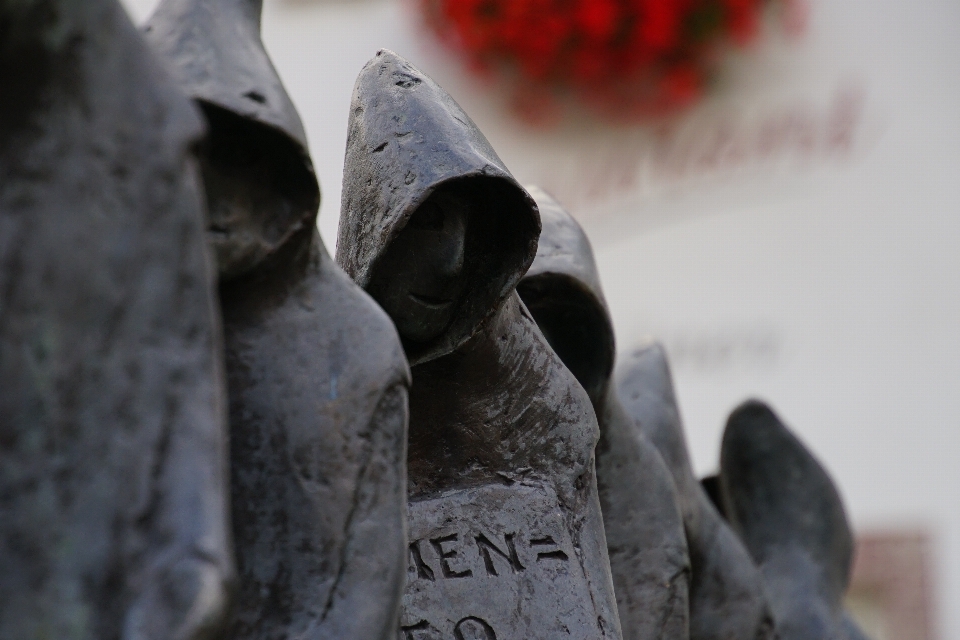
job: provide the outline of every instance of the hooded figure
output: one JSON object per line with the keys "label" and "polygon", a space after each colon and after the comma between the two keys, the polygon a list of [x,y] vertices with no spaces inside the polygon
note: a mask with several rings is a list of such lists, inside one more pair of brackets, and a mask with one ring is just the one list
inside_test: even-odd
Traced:
{"label": "hooded figure", "polygon": [[162,71],[116,0],[0,0],[0,242],[0,638],[201,640],[211,637],[223,626],[232,574],[227,506],[225,404],[214,274],[204,238],[203,206],[196,163],[190,151],[202,134],[201,118]]}
{"label": "hooded figure", "polygon": [[320,196],[300,122],[262,46],[259,35],[260,0],[164,0],[148,23],[148,36],[173,67],[185,91],[199,103],[211,125],[202,164],[211,214],[208,238],[216,250],[221,279],[220,296],[224,318],[230,409],[233,527],[240,579],[239,602],[229,635],[230,639],[298,637],[370,640],[394,640],[405,569],[406,476],[405,453],[409,373],[395,329],[380,308],[347,277],[326,252],[314,224]]}
{"label": "hooded figure", "polygon": [[536,204],[512,177],[472,121],[448,95],[428,77],[392,52],[382,51],[361,70],[353,93],[346,155],[338,259],[350,275],[376,298],[396,323],[413,369],[409,449],[410,535],[409,561],[400,637],[415,640],[621,638],[595,484],[593,452],[599,431],[589,398],[549,346],[514,290],[535,255],[540,226]]}
{"label": "hooded figure", "polygon": [[732,525],[744,542],[762,572],[781,640],[865,640],[865,636],[843,610],[843,598],[848,588],[853,554],[853,539],[840,497],[827,472],[796,437],[764,403],[749,400],[734,411],[727,422],[721,449],[720,494]]}
{"label": "hooded figure", "polygon": [[658,343],[633,352],[618,368],[617,378],[620,395],[627,410],[658,449],[672,474],[679,496],[692,568],[690,588],[690,640],[762,640],[776,637],[772,617],[763,586],[763,578],[743,544],[715,508],[692,470],[665,352]]}
{"label": "hooded figure", "polygon": [[538,204],[543,228],[535,260],[517,290],[550,344],[590,396],[601,428],[596,457],[597,482],[623,634],[629,640],[663,639],[688,640],[688,619],[689,559],[678,497],[669,471],[655,447],[624,410],[612,380],[615,356],[614,332],[589,242],[579,224],[545,192],[535,187],[527,188]]}

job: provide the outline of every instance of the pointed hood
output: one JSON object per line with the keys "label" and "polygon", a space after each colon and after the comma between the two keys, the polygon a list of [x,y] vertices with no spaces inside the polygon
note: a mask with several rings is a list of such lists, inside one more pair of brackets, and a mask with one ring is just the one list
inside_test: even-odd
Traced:
{"label": "pointed hood", "polygon": [[277,129],[305,150],[307,142],[300,118],[263,46],[260,35],[262,0],[163,0],[144,26],[146,37],[167,62],[184,92],[194,99],[215,105],[245,118]]}
{"label": "pointed hood", "polygon": [[678,405],[673,386],[670,368],[664,347],[659,343],[651,343],[630,354],[618,368],[617,377],[621,396],[628,411],[642,426],[644,431],[657,447],[673,474],[681,496],[685,514],[690,514],[696,510],[694,503],[701,488],[694,475]]}
{"label": "pointed hood", "polygon": [[700,482],[694,476],[666,353],[662,345],[654,343],[632,352],[617,369],[617,385],[626,410],[639,424],[643,433],[651,439],[673,475],[684,519],[692,567],[690,598],[690,637],[695,640],[722,640],[728,638],[776,638],[771,609],[764,588],[763,576],[743,543],[714,507]]}
{"label": "pointed hood", "polygon": [[362,69],[356,82],[351,103],[336,261],[362,287],[367,288],[377,271],[379,260],[419,207],[440,187],[466,197],[475,205],[465,260],[468,284],[451,322],[442,334],[424,343],[403,342],[412,365],[449,353],[470,338],[512,292],[534,258],[540,227],[537,205],[506,168],[481,132],[455,101],[429,77],[392,51],[382,50]]}
{"label": "pointed hood", "polygon": [[830,477],[818,461],[766,404],[749,400],[731,414],[724,433],[721,451],[721,491],[731,523],[764,573],[779,629],[784,640],[813,640],[826,623],[837,633],[843,624],[842,599],[848,585],[852,561],[853,540],[841,499]]}
{"label": "pointed hood", "polygon": [[587,391],[595,407],[599,407],[613,371],[615,356],[614,330],[607,305],[601,289],[599,276],[589,240],[577,221],[548,194],[538,187],[528,185],[527,189],[537,203],[541,215],[542,229],[535,260],[518,286],[518,292],[553,348]]}
{"label": "pointed hood", "polygon": [[[313,224],[319,207],[320,193],[301,120],[263,46],[260,35],[261,0],[163,0],[144,27],[145,36],[157,53],[162,57],[184,93],[199,103],[208,121],[209,135],[202,158],[204,175],[211,212],[211,231],[222,233],[212,237],[223,276],[231,277],[250,269],[286,242],[294,233]],[[220,205],[225,208],[240,206],[257,211],[257,229],[229,236],[215,226]],[[226,270],[223,265],[229,260],[234,264]],[[246,241],[245,249],[236,247]]]}

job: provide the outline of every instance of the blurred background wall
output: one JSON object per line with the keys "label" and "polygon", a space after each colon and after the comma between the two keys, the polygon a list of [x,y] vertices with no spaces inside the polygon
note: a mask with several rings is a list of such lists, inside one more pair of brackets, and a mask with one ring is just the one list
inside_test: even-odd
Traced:
{"label": "blurred background wall", "polygon": [[[862,543],[851,604],[879,640],[960,638],[960,4],[953,0],[812,0],[806,32],[801,39],[771,37],[730,60],[722,83],[691,111],[659,125],[616,126],[591,117],[536,128],[513,117],[496,85],[476,80],[420,26],[412,4],[395,0],[265,0],[264,40],[303,118],[323,192],[319,228],[330,250],[335,246],[348,107],[354,76],[379,47],[392,48],[432,75],[472,116],[519,179],[545,186],[578,217],[593,240],[622,354],[652,337],[663,341],[669,350],[696,469],[703,475],[715,469],[721,432],[728,412],[748,396],[768,399],[826,465],[838,483]],[[146,18],[157,0],[124,0],[136,23]]]}

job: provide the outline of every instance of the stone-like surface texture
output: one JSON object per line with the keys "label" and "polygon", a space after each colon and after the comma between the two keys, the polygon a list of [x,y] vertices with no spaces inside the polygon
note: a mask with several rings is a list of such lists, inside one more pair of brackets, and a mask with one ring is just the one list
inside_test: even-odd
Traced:
{"label": "stone-like surface texture", "polygon": [[205,244],[198,171],[190,150],[202,133],[200,117],[164,74],[115,0],[0,1],[0,311],[0,639],[197,639],[214,637],[226,612],[232,571],[227,515],[225,403],[213,269]]}
{"label": "stone-like surface texture", "polygon": [[517,290],[553,349],[588,392],[599,420],[600,436],[596,452],[597,483],[623,635],[630,640],[689,639],[689,587],[690,563],[679,501],[672,477],[654,445],[624,410],[611,379],[615,357],[614,335],[589,241],[577,222],[546,193],[535,187],[527,187],[538,203],[543,227],[536,258]]}
{"label": "stone-like surface texture", "polygon": [[336,639],[393,639],[406,564],[406,444],[408,371],[397,336],[385,315],[333,262],[316,237],[310,245],[288,249],[292,255],[279,255],[275,269],[227,283],[222,288],[229,382],[234,530],[240,571],[240,604],[231,638],[284,638],[301,636]]}
{"label": "stone-like surface texture", "polygon": [[422,73],[394,53],[384,50],[366,65],[358,77],[352,98],[345,162],[337,261],[363,289],[368,289],[378,261],[415,211],[441,186],[460,188],[479,204],[479,208],[502,207],[498,215],[483,215],[472,221],[475,241],[487,243],[468,252],[466,270],[474,272],[453,322],[438,338],[421,345],[402,338],[411,365],[449,353],[468,339],[514,289],[519,276],[528,267],[535,251],[539,221],[525,212],[534,204],[527,193],[516,183],[486,139],[452,98]]}
{"label": "stone-like surface texture", "polygon": [[[593,453],[599,431],[589,398],[547,343],[514,290],[534,257],[540,228],[536,205],[504,167],[474,124],[439,86],[397,55],[383,50],[360,72],[351,108],[338,260],[364,288],[379,281],[378,267],[414,221],[422,231],[424,207],[438,192],[470,208],[463,238],[413,251],[410,260],[423,261],[438,247],[458,253],[448,277],[466,282],[454,300],[423,301],[425,308],[455,305],[456,310],[446,327],[423,343],[400,334],[413,367],[408,463],[411,542],[400,637],[405,639],[520,640],[621,638],[596,488]],[[438,237],[445,222],[461,215],[434,211]],[[429,284],[427,277],[394,280],[398,286]],[[418,263],[398,267],[424,276]]]}
{"label": "stone-like surface texture", "polygon": [[254,640],[309,637],[342,640],[394,640],[406,565],[406,449],[408,369],[396,331],[387,316],[330,258],[314,226],[320,197],[299,119],[263,49],[259,34],[260,0],[165,0],[147,25],[148,37],[170,63],[182,85],[203,109],[211,129],[201,157],[210,209],[209,239],[218,256],[228,372],[233,524],[239,574],[239,602],[227,637]]}
{"label": "stone-like surface texture", "polygon": [[690,636],[692,640],[725,640],[729,638],[756,640],[776,638],[771,612],[764,589],[763,578],[743,544],[715,508],[692,470],[665,352],[660,345],[654,344],[630,354],[618,367],[617,382],[625,408],[658,449],[671,472],[678,492],[687,538],[692,570],[690,588]]}
{"label": "stone-like surface texture", "polygon": [[844,640],[862,640],[866,637],[843,609],[843,597],[849,584],[853,553],[853,538],[840,497],[830,477],[817,460],[769,407],[758,401],[748,401],[736,409],[728,419],[721,447],[720,495],[731,523],[761,569],[781,640],[811,640],[825,638]]}
{"label": "stone-like surface texture", "polygon": [[[555,553],[532,562],[522,580],[545,583],[542,590],[564,590],[563,600],[536,601],[540,590],[524,589],[510,607],[498,607],[495,619],[484,618],[499,639],[522,638],[620,638],[620,634],[595,479],[593,452],[599,429],[588,397],[545,340],[515,293],[482,331],[453,354],[413,367],[409,456],[411,502],[411,531],[434,530],[419,518],[440,510],[435,501],[442,500],[442,519],[451,526],[488,532],[488,539],[507,552],[507,535],[512,535],[516,544],[532,544],[537,552]],[[441,621],[479,615],[477,604],[489,601],[513,579],[503,570],[496,576],[485,570],[464,578],[441,576],[447,548],[423,547],[424,562],[435,568],[436,578],[469,581],[456,598],[440,590],[428,606],[416,595],[424,591],[423,579],[411,561],[402,624],[408,629],[427,622],[447,637]],[[495,501],[469,502],[463,493],[482,488],[491,493],[498,489],[517,496],[498,508]],[[562,632],[553,625],[567,613],[567,599],[586,607],[586,613],[575,613],[580,623]],[[562,581],[545,572],[554,562],[563,564]],[[483,553],[478,546],[468,546],[461,553],[469,558]],[[525,508],[512,507],[525,491],[529,494]],[[487,525],[486,512],[497,510],[495,521]],[[556,512],[551,520],[542,516],[547,509]],[[433,501],[429,508],[417,504],[424,500]],[[417,640],[433,637],[412,635]]]}
{"label": "stone-like surface texture", "polygon": [[163,0],[144,28],[146,36],[165,61],[184,93],[198,100],[210,124],[210,138],[201,157],[208,196],[210,241],[222,277],[229,279],[250,271],[287,243],[296,232],[314,226],[319,203],[319,190],[301,122],[262,44],[260,37],[261,0]]}

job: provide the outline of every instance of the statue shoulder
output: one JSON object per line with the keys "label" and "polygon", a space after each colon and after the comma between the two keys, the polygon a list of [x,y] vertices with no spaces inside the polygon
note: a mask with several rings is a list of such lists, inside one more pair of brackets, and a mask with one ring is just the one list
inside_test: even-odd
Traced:
{"label": "statue shoulder", "polygon": [[343,345],[357,355],[364,354],[365,366],[384,376],[385,386],[401,383],[408,388],[411,383],[410,369],[395,326],[384,310],[331,259],[323,259],[320,269],[323,298],[321,303],[329,316],[328,320],[333,325],[341,327],[340,336],[347,343]]}

